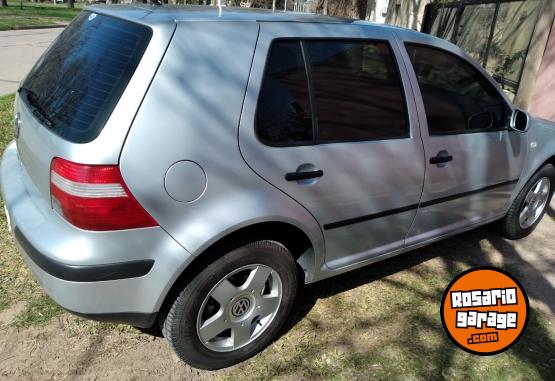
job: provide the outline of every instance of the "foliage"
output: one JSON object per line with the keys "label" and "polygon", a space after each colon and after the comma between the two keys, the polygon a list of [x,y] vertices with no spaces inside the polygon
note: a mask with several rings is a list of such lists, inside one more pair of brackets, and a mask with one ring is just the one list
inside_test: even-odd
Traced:
{"label": "foliage", "polygon": [[63,4],[22,2],[11,0],[7,2],[9,6],[0,8],[0,30],[8,30],[28,27],[49,25],[58,24],[66,24],[72,20],[80,11],[83,3],[76,4],[76,8],[72,9],[68,8]]}

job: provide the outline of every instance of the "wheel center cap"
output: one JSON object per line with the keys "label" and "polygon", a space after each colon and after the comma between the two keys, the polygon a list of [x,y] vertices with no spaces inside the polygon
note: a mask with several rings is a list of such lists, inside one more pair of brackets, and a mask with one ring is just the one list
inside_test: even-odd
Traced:
{"label": "wheel center cap", "polygon": [[231,309],[231,312],[234,317],[240,317],[244,315],[250,309],[251,303],[249,299],[245,297],[243,297],[236,300]]}

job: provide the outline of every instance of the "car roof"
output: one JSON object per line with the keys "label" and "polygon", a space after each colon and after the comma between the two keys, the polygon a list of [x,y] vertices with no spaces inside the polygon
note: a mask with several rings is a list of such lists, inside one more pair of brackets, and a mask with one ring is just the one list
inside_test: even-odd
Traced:
{"label": "car roof", "polygon": [[355,25],[362,25],[374,28],[396,30],[402,37],[407,38],[425,39],[427,43],[436,43],[452,45],[448,42],[431,35],[392,25],[374,23],[360,20],[307,13],[276,11],[269,9],[233,7],[220,7],[215,6],[181,5],[155,5],[139,3],[119,4],[106,5],[102,4],[85,6],[85,10],[109,15],[153,26],[161,24],[176,23],[191,21],[208,21],[215,22],[219,21],[301,23],[309,23]]}
{"label": "car roof", "polygon": [[295,12],[274,11],[267,9],[228,7],[221,7],[221,12],[218,6],[174,5],[153,5],[137,3],[122,5],[95,5],[85,7],[91,11],[132,19],[136,19],[146,23],[176,22],[185,21],[246,21],[269,22],[293,22],[316,23],[338,23],[347,24],[352,23],[356,20],[352,19]]}

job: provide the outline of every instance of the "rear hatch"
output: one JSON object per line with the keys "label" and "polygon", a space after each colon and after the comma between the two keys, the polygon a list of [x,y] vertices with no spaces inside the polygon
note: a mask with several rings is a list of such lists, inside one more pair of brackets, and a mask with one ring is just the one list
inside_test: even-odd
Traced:
{"label": "rear hatch", "polygon": [[120,14],[116,11],[101,10],[99,14],[94,8],[83,12],[66,28],[41,57],[22,84],[16,99],[16,110],[19,114],[20,126],[17,142],[19,155],[27,173],[31,194],[44,200],[50,200],[50,167],[53,158],[58,157],[82,164],[117,164],[121,149],[130,125],[171,39],[175,27],[173,23],[154,25],[145,24],[149,11],[139,10]]}

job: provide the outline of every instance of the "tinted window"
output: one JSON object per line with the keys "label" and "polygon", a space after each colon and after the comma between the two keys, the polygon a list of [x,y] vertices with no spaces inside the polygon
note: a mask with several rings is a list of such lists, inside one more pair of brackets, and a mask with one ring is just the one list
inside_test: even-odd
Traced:
{"label": "tinted window", "polygon": [[383,42],[349,41],[330,40],[328,41],[306,41],[306,49],[310,64],[310,69],[318,122],[318,141],[325,142],[398,138],[407,137],[409,133],[399,75],[388,44]]}
{"label": "tinted window", "polygon": [[428,127],[430,134],[440,134],[479,131],[502,128],[506,126],[509,115],[509,109],[503,98],[490,82],[470,64],[455,56],[432,48],[414,45],[407,45],[408,52],[419,82],[427,117]]}
{"label": "tinted window", "polygon": [[260,94],[256,117],[256,127],[258,135],[261,139],[272,144],[285,145],[308,143],[313,143],[312,117],[311,112],[307,77],[300,42],[296,41],[279,41],[273,43],[269,54],[267,67]]}
{"label": "tinted window", "polygon": [[83,11],[67,29],[59,37],[35,66],[24,82],[22,87],[28,90],[23,92],[30,104],[40,111],[51,130],[68,140],[79,143],[90,142],[98,136],[134,72],[151,37],[151,30],[143,26],[119,19]]}

